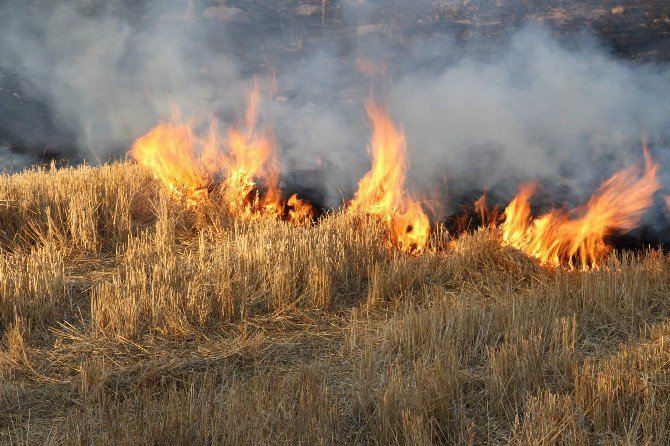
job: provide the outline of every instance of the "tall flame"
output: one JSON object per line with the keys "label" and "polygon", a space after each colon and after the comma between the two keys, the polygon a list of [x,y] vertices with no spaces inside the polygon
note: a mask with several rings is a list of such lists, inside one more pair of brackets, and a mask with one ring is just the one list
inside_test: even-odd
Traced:
{"label": "tall flame", "polygon": [[[237,126],[231,126],[228,131],[227,146],[231,156],[228,168],[228,177],[225,184],[225,196],[231,212],[242,217],[249,218],[257,211],[267,215],[269,210],[280,206],[279,202],[278,179],[275,157],[276,146],[273,134],[269,130],[258,128],[258,108],[260,95],[258,82],[254,79],[249,92],[246,113],[242,124]],[[267,189],[263,202],[259,203],[259,198],[253,195],[257,179],[268,180]]]}
{"label": "tall flame", "polygon": [[488,193],[484,192],[474,203],[474,208],[480,219],[481,225],[482,227],[495,228],[498,222],[499,212],[499,207],[495,206],[493,209],[489,209],[488,204]]}
{"label": "tall flame", "polygon": [[[207,198],[214,187],[221,184],[226,205],[231,213],[239,218],[248,219],[258,216],[269,216],[303,224],[312,220],[315,212],[310,204],[294,195],[286,201],[282,200],[279,188],[279,172],[276,160],[276,145],[272,131],[258,127],[260,90],[258,82],[254,79],[251,84],[245,116],[239,124],[229,127],[226,140],[219,136],[215,121],[211,125],[206,137],[199,137],[194,132],[192,122],[180,123],[178,113],[173,113],[173,123],[161,123],[134,143],[129,153],[139,164],[146,167],[178,198],[182,199],[189,205],[197,205]],[[259,192],[258,180],[262,183],[263,193]]]}
{"label": "tall flame", "polygon": [[179,123],[178,113],[173,111],[175,123],[161,123],[134,143],[129,153],[138,163],[150,169],[174,195],[183,200],[190,205],[194,204],[202,197],[207,195],[207,189],[215,182],[221,163],[225,162],[223,154],[218,150],[217,142],[212,129],[207,137],[203,139],[194,134],[191,123]]}
{"label": "tall flame", "polygon": [[626,232],[635,228],[645,210],[653,204],[652,196],[661,187],[657,178],[658,164],[652,160],[645,145],[644,149],[645,165],[644,171],[635,166],[630,166],[616,173],[602,183],[586,204],[570,211],[555,209],[537,218],[531,218],[530,199],[535,189],[534,184],[523,186],[505,210],[506,220],[501,226],[503,241],[539,259],[542,264],[555,267],[564,264],[585,270],[591,267],[596,267],[609,250],[605,242],[605,237],[615,232]]}
{"label": "tall flame", "polygon": [[404,133],[395,126],[385,109],[376,104],[371,100],[366,100],[366,110],[373,127],[373,133],[369,146],[369,150],[372,156],[372,167],[360,181],[354,198],[350,204],[350,209],[377,215],[388,222],[392,244],[406,251],[420,252],[424,250],[428,240],[430,229],[429,219],[419,204],[410,200],[404,189],[406,162],[406,146]]}
{"label": "tall flame", "polygon": [[[258,127],[258,114],[260,94],[258,81],[253,79],[248,97],[248,103],[242,129],[238,126],[231,126],[228,131],[228,145],[231,156],[231,160],[225,194],[231,211],[236,215],[246,218],[259,215],[279,218],[298,224],[303,224],[312,220],[315,214],[313,207],[307,202],[298,198],[297,194],[292,195],[286,202],[282,200],[279,185],[279,169],[276,156],[276,146],[274,135],[269,130]],[[262,197],[252,195],[257,188],[256,179],[262,180],[265,191]]]}

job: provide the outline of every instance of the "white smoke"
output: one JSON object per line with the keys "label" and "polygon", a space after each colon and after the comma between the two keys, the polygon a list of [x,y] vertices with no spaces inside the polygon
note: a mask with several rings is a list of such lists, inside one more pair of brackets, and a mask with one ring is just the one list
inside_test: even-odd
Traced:
{"label": "white smoke", "polygon": [[[669,172],[670,71],[667,64],[642,64],[612,56],[591,37],[579,34],[561,43],[546,29],[535,26],[523,28],[508,39],[482,41],[470,46],[438,28],[431,35],[413,33],[368,4],[354,8],[350,2],[337,10],[339,27],[306,29],[300,20],[320,20],[299,15],[287,22],[270,12],[253,16],[260,3],[241,3],[236,7],[192,1],[136,2],[90,0],[86,2],[54,1],[45,6],[13,6],[0,20],[0,68],[22,80],[22,94],[44,105],[45,111],[32,127],[45,134],[63,129],[73,134],[80,156],[96,162],[123,156],[130,143],[160,120],[169,119],[169,101],[176,103],[186,116],[194,113],[205,122],[213,116],[229,124],[244,108],[243,93],[252,74],[266,77],[276,69],[278,94],[265,102],[264,122],[274,127],[280,146],[280,157],[285,170],[318,171],[303,187],[320,188],[325,203],[334,207],[349,196],[368,166],[367,143],[369,131],[362,104],[373,82],[355,69],[361,57],[387,66],[386,75],[374,80],[375,95],[387,99],[391,114],[406,131],[409,155],[408,183],[420,194],[431,194],[447,175],[450,190],[467,194],[488,189],[507,199],[520,183],[534,179],[544,182],[559,200],[582,200],[613,170],[641,158],[640,142],[646,132],[654,154]],[[26,136],[32,130],[9,116],[0,118]],[[449,199],[452,209],[460,200],[457,192]],[[402,14],[411,12],[412,6],[407,4]]]}

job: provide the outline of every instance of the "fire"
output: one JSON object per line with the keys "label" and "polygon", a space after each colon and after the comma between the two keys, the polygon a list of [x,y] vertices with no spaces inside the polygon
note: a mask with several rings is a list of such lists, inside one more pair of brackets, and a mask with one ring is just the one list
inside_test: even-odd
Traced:
{"label": "fire", "polygon": [[[282,207],[278,187],[278,178],[275,160],[276,145],[273,135],[269,130],[258,128],[258,108],[260,95],[258,82],[254,79],[249,92],[246,114],[241,125],[230,127],[228,131],[227,147],[230,153],[230,164],[228,168],[229,173],[225,185],[225,196],[230,212],[244,218],[250,218],[258,212],[264,215],[272,214],[280,215],[278,208]],[[267,189],[262,201],[254,194],[257,179],[267,181]]]}
{"label": "fire", "polygon": [[150,169],[159,180],[179,199],[184,200],[186,204],[191,205],[195,204],[208,194],[208,189],[215,183],[218,173],[218,167],[224,160],[223,155],[218,151],[216,141],[212,139],[212,133],[205,140],[194,134],[191,124],[171,123],[161,123],[134,143],[129,153],[138,163]]}
{"label": "fire", "polygon": [[542,264],[555,267],[565,264],[585,270],[591,267],[595,268],[610,249],[605,242],[605,237],[615,232],[625,232],[635,228],[645,209],[653,204],[652,195],[661,187],[657,178],[658,164],[651,159],[645,146],[645,167],[643,171],[638,166],[630,166],[616,173],[602,183],[587,203],[573,210],[555,209],[537,218],[531,217],[530,199],[535,190],[534,184],[523,186],[505,210],[506,219],[501,227],[503,241],[539,259]]}
{"label": "fire", "polygon": [[[311,204],[293,195],[286,201],[282,200],[279,185],[279,171],[276,155],[276,144],[272,131],[258,127],[258,115],[260,94],[258,81],[253,80],[248,99],[248,105],[242,126],[231,126],[228,132],[228,145],[231,156],[228,179],[225,185],[225,194],[230,210],[234,214],[247,219],[257,216],[263,216],[281,219],[297,224],[305,224],[313,220],[315,213]],[[263,196],[253,191],[258,191],[256,180],[263,182],[264,192]]]}
{"label": "fire", "polygon": [[481,225],[483,227],[493,228],[497,225],[499,214],[499,210],[498,205],[491,210],[490,210],[487,204],[488,202],[488,196],[487,192],[484,192],[479,199],[474,202],[474,208],[480,219]]}
{"label": "fire", "polygon": [[392,217],[390,221],[392,242],[402,250],[414,252],[423,252],[426,246],[430,232],[430,223],[420,204],[414,202],[410,202],[406,204],[404,211],[398,210]]}
{"label": "fire", "polygon": [[293,194],[287,201],[286,206],[288,221],[297,224],[307,223],[313,220],[315,216],[315,211],[312,205],[308,202],[297,197],[297,194]]}
{"label": "fire", "polygon": [[208,134],[204,137],[196,136],[191,122],[180,123],[177,113],[173,118],[174,123],[162,123],[136,141],[129,153],[139,164],[149,169],[177,198],[182,199],[191,207],[205,201],[213,189],[220,189],[225,205],[231,214],[239,218],[248,219],[259,217],[272,217],[298,224],[306,224],[314,218],[314,211],[311,205],[295,195],[284,201],[279,188],[279,171],[276,159],[276,143],[272,131],[258,126],[260,92],[259,83],[254,79],[251,84],[245,116],[239,124],[229,127],[226,138],[219,137],[215,121],[211,124]]}
{"label": "fire", "polygon": [[[294,194],[287,199],[282,198],[275,140],[272,131],[259,125],[260,90],[258,82],[253,80],[249,92],[246,112],[238,123],[229,127],[224,138],[220,135],[214,122],[203,137],[196,133],[192,122],[181,122],[176,112],[172,123],[161,123],[134,143],[129,153],[139,164],[149,169],[176,198],[189,206],[195,206],[210,199],[222,199],[225,206],[232,215],[245,220],[267,217],[299,224],[309,224],[315,218],[315,211],[311,204]],[[537,187],[533,184],[523,186],[504,211],[504,221],[499,228],[503,242],[539,259],[541,264],[556,267],[563,265],[582,269],[597,268],[609,249],[605,238],[613,233],[629,231],[637,225],[645,209],[652,205],[652,196],[661,187],[657,179],[658,163],[652,160],[644,143],[645,167],[630,166],[616,173],[602,183],[586,203],[572,210],[554,209],[538,217],[532,217],[530,201]],[[410,197],[404,188],[407,164],[405,134],[394,123],[384,108],[369,99],[365,105],[373,130],[368,148],[372,159],[372,167],[360,181],[348,210],[377,216],[387,224],[390,245],[411,253],[420,253],[426,250],[431,228],[429,219],[422,205]],[[496,227],[499,219],[498,210],[488,211],[486,193],[474,204],[484,226]],[[670,197],[666,196],[665,200],[670,211]]]}
{"label": "fire", "polygon": [[405,251],[420,252],[424,250],[428,240],[430,229],[429,219],[419,204],[410,200],[404,189],[406,162],[406,146],[404,133],[396,127],[386,111],[369,99],[366,103],[366,110],[373,127],[373,134],[369,147],[372,157],[372,168],[360,181],[354,198],[350,204],[350,209],[378,216],[388,222],[392,244]]}

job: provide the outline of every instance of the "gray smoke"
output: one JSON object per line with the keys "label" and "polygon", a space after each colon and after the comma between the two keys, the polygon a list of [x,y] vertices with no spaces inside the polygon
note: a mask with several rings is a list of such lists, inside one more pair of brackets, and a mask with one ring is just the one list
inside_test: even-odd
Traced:
{"label": "gray smoke", "polygon": [[392,91],[392,111],[397,119],[404,123],[410,147],[412,164],[417,177],[434,178],[437,173],[446,172],[454,183],[477,189],[496,190],[510,195],[521,181],[542,180],[567,195],[556,199],[583,199],[613,170],[642,159],[642,139],[646,133],[654,143],[653,155],[668,162],[668,142],[670,138],[670,70],[665,66],[632,64],[609,56],[590,39],[583,36],[579,49],[569,49],[553,39],[545,28],[529,27],[515,34],[508,46],[485,60],[475,55],[465,57],[437,74],[413,72],[397,80]]}
{"label": "gray smoke", "polygon": [[[85,2],[50,1],[0,8],[0,70],[5,78],[0,95],[15,91],[25,101],[0,105],[3,133],[26,143],[25,151],[40,150],[55,135],[65,135],[54,145],[77,147],[76,157],[98,162],[122,156],[134,139],[170,116],[169,102],[203,123],[216,116],[225,128],[244,108],[243,95],[252,74],[266,78],[276,70],[278,92],[264,102],[264,122],[274,127],[287,182],[298,189],[315,190],[326,205],[335,206],[350,195],[369,165],[366,149],[369,133],[362,102],[369,93],[389,104],[390,113],[406,131],[410,166],[407,184],[423,197],[443,188],[442,178],[447,177],[450,191],[446,212],[485,189],[507,200],[522,182],[538,179],[554,201],[577,202],[586,198],[602,179],[624,165],[641,159],[641,139],[647,133],[654,156],[669,166],[670,69],[667,64],[643,64],[614,57],[592,37],[578,33],[560,41],[546,27],[526,26],[498,40],[478,38],[463,42],[444,29],[418,33],[393,18],[401,14],[391,8],[375,9],[370,2],[339,2],[328,11],[335,25],[321,27],[320,8],[259,2],[152,1],[136,2],[89,0]],[[356,69],[362,59],[387,70],[369,77]],[[25,116],[10,109],[28,101],[43,111]],[[402,14],[419,13],[405,1]]]}
{"label": "gray smoke", "polygon": [[226,103],[230,110],[239,99],[237,65],[224,55],[208,57],[213,54],[202,39],[188,35],[189,16],[172,13],[163,5],[159,10],[149,6],[143,11],[126,11],[121,2],[48,2],[44,5],[14,6],[0,28],[0,52],[11,71],[7,75],[18,77],[26,83],[23,94],[40,103],[48,112],[46,130],[62,134],[70,130],[82,155],[99,162],[123,150],[132,139],[169,115],[169,103],[175,103],[187,115],[198,109],[216,110]]}

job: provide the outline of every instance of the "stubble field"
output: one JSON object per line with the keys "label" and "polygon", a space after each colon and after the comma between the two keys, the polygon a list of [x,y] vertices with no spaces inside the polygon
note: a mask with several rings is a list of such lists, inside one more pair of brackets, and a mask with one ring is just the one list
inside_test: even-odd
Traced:
{"label": "stubble field", "polygon": [[661,251],[612,253],[602,269],[584,272],[545,268],[513,248],[502,246],[496,230],[484,230],[452,240],[445,232],[433,231],[427,252],[417,256],[388,248],[386,227],[372,218],[349,212],[331,212],[314,225],[296,226],[270,219],[239,222],[213,201],[194,208],[173,200],[147,172],[135,164],[119,163],[98,167],[34,170],[0,177],[0,427],[2,444],[550,444],[668,444],[670,440],[670,261]]}

